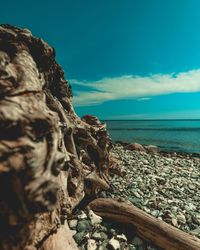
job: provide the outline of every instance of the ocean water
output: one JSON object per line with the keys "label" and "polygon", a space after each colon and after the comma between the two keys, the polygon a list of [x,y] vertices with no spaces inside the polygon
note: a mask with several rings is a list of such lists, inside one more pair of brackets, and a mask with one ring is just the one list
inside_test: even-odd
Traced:
{"label": "ocean water", "polygon": [[121,141],[129,143],[133,143],[136,142],[141,144],[150,145],[148,144],[156,145],[163,150],[168,151],[184,152],[193,153],[200,153],[200,120],[134,120],[130,121],[124,120],[122,121],[103,121],[107,124],[108,130],[113,141]]}

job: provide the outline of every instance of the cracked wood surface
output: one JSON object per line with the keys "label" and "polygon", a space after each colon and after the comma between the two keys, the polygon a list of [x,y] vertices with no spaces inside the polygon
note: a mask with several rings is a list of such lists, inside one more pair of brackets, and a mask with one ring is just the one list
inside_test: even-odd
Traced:
{"label": "cracked wood surface", "polygon": [[91,202],[88,206],[88,208],[92,209],[95,213],[105,218],[109,219],[123,223],[132,225],[138,235],[145,240],[152,242],[156,245],[162,249],[167,250],[200,250],[200,239],[190,235],[150,215],[139,209],[128,202],[122,200],[118,200],[109,198],[100,198]]}
{"label": "cracked wood surface", "polygon": [[71,88],[65,79],[63,70],[57,63],[55,59],[55,50],[41,39],[34,37],[29,30],[1,24],[0,29],[0,232],[0,249],[40,249],[47,238],[55,234],[59,229],[73,209],[87,195],[93,195],[101,189],[109,189],[109,171],[117,169],[116,162],[110,153],[111,143],[105,127],[96,117],[87,115],[81,119],[74,112],[71,100]]}

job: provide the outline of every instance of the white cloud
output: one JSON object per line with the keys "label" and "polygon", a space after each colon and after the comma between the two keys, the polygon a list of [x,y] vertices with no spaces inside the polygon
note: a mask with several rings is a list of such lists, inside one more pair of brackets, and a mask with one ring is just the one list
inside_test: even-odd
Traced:
{"label": "white cloud", "polygon": [[200,119],[200,109],[194,109],[190,110],[191,109],[187,110],[175,111],[161,112],[163,113],[158,112],[150,113],[134,114],[124,115],[119,115],[106,117],[103,119],[119,120],[136,120],[151,119],[149,120],[156,119]]}
{"label": "white cloud", "polygon": [[113,100],[117,100],[121,99],[132,98],[140,100],[146,100],[152,96],[174,93],[195,92],[200,91],[200,69],[196,69],[198,70],[193,70],[176,74],[164,74],[166,75],[159,74],[151,75],[147,76],[127,75],[119,77],[108,78],[104,78],[100,80],[92,82],[82,81],[84,82],[79,82],[75,80],[71,81],[72,85],[76,84],[81,86],[82,88],[87,87],[91,88],[91,91],[76,91],[73,100],[75,106],[80,106],[93,105],[100,104],[106,101]]}

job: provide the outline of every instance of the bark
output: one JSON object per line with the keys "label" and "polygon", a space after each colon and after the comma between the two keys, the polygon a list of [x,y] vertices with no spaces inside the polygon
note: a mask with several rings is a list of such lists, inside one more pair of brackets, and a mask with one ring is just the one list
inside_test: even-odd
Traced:
{"label": "bark", "polygon": [[[109,189],[109,171],[116,170],[116,161],[110,153],[111,143],[106,130],[106,126],[93,116],[86,116],[81,119],[74,112],[71,101],[71,89],[64,77],[64,72],[55,60],[55,50],[41,39],[32,36],[31,32],[26,29],[21,29],[8,25],[0,25],[0,32],[0,232],[0,249],[43,249],[43,243],[48,245],[48,249],[57,249],[56,244],[58,237],[53,234],[63,234],[65,220],[75,207],[84,198],[85,194],[93,195],[101,189]],[[54,242],[50,248],[48,242]],[[69,240],[71,236],[67,233]]]}
{"label": "bark", "polygon": [[168,224],[153,217],[139,209],[134,206],[128,202],[107,198],[100,198],[91,202],[88,206],[88,208],[92,209],[95,213],[105,218],[111,219],[119,222],[132,225],[139,236],[140,236],[144,239],[153,243],[162,249],[167,250],[200,250],[200,241],[199,239],[184,232]]}

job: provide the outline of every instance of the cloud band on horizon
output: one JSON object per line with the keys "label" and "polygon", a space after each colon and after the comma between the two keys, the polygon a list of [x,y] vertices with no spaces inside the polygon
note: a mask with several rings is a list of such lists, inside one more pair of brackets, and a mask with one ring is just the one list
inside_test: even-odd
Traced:
{"label": "cloud band on horizon", "polygon": [[[155,74],[147,76],[127,75],[116,77],[104,78],[100,80],[94,81],[81,81],[71,80],[72,85],[81,86],[83,89],[83,91],[75,91],[74,94],[73,102],[75,106],[86,106],[97,105],[107,101],[124,99],[133,98],[142,101],[152,99],[149,97],[160,95],[176,93],[187,93],[196,92],[200,91],[200,69],[195,70],[191,70],[186,72],[182,72],[177,74]],[[87,91],[84,91],[84,87],[87,88]]]}

